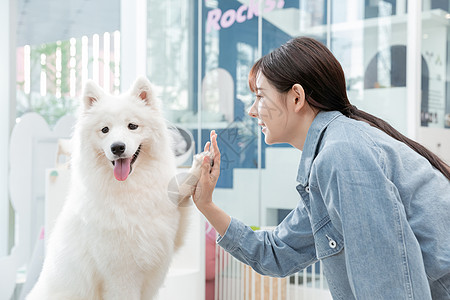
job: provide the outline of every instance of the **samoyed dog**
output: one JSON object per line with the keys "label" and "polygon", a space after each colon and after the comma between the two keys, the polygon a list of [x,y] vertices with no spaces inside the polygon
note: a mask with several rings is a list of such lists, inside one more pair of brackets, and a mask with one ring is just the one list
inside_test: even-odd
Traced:
{"label": "samoyed dog", "polygon": [[[169,199],[168,186],[176,175],[176,165],[166,121],[162,116],[161,103],[154,97],[150,82],[145,78],[139,78],[128,92],[120,95],[109,95],[93,82],[87,82],[84,92],[80,115],[74,130],[71,166],[71,187],[63,209],[57,220],[49,241],[42,272],[36,284],[26,299],[30,300],[121,299],[153,299],[164,280],[174,253],[181,245],[188,212],[186,206]],[[188,201],[201,172],[201,162],[208,153],[204,152],[194,157],[189,186],[179,194],[179,201]]]}

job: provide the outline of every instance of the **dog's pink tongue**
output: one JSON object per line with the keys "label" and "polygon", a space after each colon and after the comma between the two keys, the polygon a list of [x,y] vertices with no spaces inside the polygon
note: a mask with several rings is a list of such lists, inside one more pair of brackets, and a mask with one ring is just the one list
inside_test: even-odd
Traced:
{"label": "dog's pink tongue", "polygon": [[130,168],[131,158],[127,158],[125,159],[119,159],[115,161],[114,170],[114,175],[117,180],[122,181],[126,180],[130,172]]}

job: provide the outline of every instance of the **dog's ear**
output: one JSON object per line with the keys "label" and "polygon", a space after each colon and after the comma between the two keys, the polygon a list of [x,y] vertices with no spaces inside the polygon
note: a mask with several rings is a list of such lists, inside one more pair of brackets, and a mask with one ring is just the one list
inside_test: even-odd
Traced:
{"label": "dog's ear", "polygon": [[99,100],[103,94],[103,90],[92,80],[88,80],[85,85],[82,98],[85,111],[86,110],[88,110],[93,104],[95,102]]}
{"label": "dog's ear", "polygon": [[142,76],[137,78],[131,90],[131,94],[139,98],[144,101],[147,105],[151,105],[153,101],[153,97],[152,86],[150,82],[147,78]]}

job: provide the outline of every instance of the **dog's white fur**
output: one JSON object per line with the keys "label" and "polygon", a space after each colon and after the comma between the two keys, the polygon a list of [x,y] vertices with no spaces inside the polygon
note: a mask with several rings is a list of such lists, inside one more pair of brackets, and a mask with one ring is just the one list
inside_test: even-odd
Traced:
{"label": "dog's white fur", "polygon": [[[176,174],[175,158],[170,144],[166,121],[162,117],[159,101],[153,96],[150,82],[145,78],[139,78],[129,92],[116,96],[107,94],[93,82],[88,82],[85,88],[81,113],[74,130],[71,166],[71,188],[64,207],[58,218],[49,241],[43,269],[38,281],[26,300],[125,299],[153,299],[166,276],[173,254],[182,242],[186,219],[186,209],[170,200],[168,194],[168,185]],[[116,159],[111,150],[111,145],[119,141],[127,145],[124,156],[131,158],[141,144],[140,152],[127,179],[121,182],[114,177],[112,161]],[[191,171],[198,180],[200,168],[204,153],[195,157]],[[186,199],[192,192],[192,188],[186,188],[180,198]],[[127,127],[131,123],[139,126],[132,131]],[[110,130],[106,134],[101,131],[105,126]]]}

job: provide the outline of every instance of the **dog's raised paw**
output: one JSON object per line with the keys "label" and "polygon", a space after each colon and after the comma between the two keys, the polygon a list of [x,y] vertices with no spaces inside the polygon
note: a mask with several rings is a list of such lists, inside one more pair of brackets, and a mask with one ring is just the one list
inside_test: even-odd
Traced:
{"label": "dog's raised paw", "polygon": [[212,167],[214,162],[213,159],[214,157],[212,152],[206,151],[205,151],[194,155],[193,161],[192,168],[201,168],[201,166],[205,157],[208,156],[210,157],[211,165]]}

